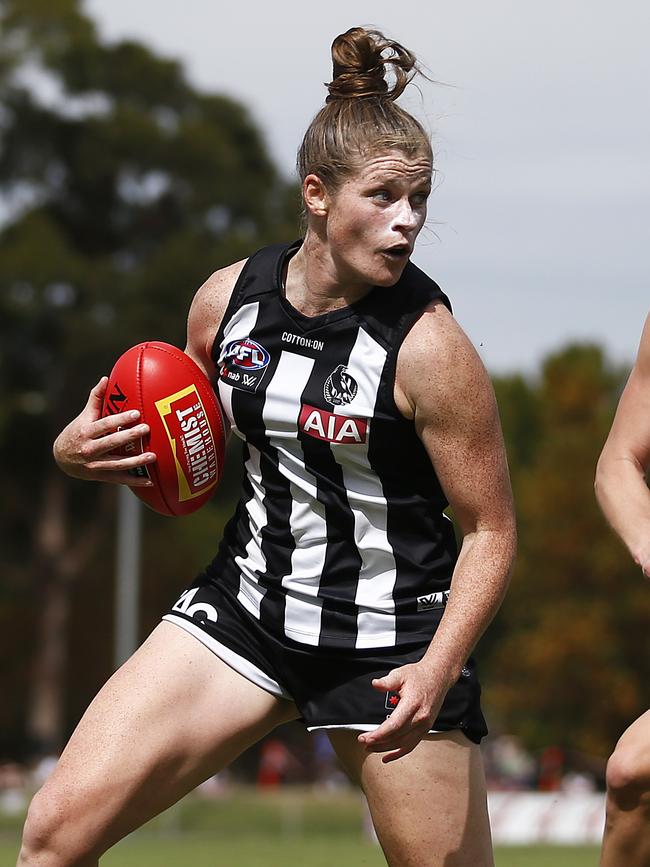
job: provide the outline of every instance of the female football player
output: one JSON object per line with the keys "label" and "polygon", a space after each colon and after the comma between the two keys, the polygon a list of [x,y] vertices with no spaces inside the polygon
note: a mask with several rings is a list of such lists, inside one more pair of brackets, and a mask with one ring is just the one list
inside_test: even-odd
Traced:
{"label": "female football player", "polygon": [[[451,314],[448,299],[409,259],[425,222],[433,172],[432,146],[420,123],[394,103],[416,70],[413,54],[376,32],[355,27],[333,41],[334,73],[326,103],[308,129],[298,154],[306,227],[304,239],[260,251],[213,274],[199,290],[189,311],[187,351],[213,381],[232,432],[242,439],[246,473],[241,499],[211,566],[186,590],[140,649],[104,686],[78,725],[53,774],[32,802],[19,865],[95,865],[107,848],[214,774],[280,723],[300,718],[310,730],[325,729],[344,767],[363,788],[389,864],[485,867],[493,863],[479,743],[486,731],[472,650],[503,599],[514,554],[515,526],[506,461],[492,387],[478,356]],[[129,471],[156,459],[152,452],[125,459],[116,450],[147,433],[146,419],[135,425],[125,413],[101,419],[105,377],[92,391],[86,408],[58,437],[53,451],[61,468],[74,477],[137,485]],[[450,503],[463,538],[459,553],[445,508]]]}

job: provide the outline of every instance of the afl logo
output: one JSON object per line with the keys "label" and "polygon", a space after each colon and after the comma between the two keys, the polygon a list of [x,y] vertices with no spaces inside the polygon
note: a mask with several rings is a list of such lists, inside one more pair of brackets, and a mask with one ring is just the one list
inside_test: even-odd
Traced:
{"label": "afl logo", "polygon": [[349,373],[344,365],[340,363],[327,379],[324,386],[324,396],[327,402],[333,405],[338,406],[350,403],[356,396],[358,389],[358,385],[356,381]]}
{"label": "afl logo", "polygon": [[224,356],[224,360],[246,371],[257,370],[264,368],[268,365],[270,358],[268,351],[258,343],[249,337],[243,339],[233,341],[226,346]]}

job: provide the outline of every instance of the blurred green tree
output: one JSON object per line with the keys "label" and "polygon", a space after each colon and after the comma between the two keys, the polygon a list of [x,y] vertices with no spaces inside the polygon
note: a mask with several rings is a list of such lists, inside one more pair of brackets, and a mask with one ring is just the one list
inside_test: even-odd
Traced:
{"label": "blurred green tree", "polygon": [[646,705],[650,662],[641,645],[650,628],[650,595],[636,568],[600,514],[592,491],[595,466],[610,425],[627,372],[609,366],[599,347],[589,345],[570,346],[546,359],[539,381],[526,381],[520,377],[498,378],[495,383],[511,465],[520,531],[519,553],[509,594],[485,645],[486,690],[499,725],[522,736],[531,748],[554,744],[576,752],[606,756],[622,731]]}
{"label": "blurred green tree", "polygon": [[[297,192],[275,170],[260,134],[244,107],[225,96],[200,92],[189,83],[180,65],[136,42],[103,42],[78,0],[0,0],[0,324],[1,360],[0,451],[3,462],[3,500],[8,506],[0,531],[5,576],[0,597],[0,626],[4,635],[3,676],[16,701],[0,703],[0,726],[14,744],[24,729],[34,748],[58,748],[70,722],[70,704],[64,701],[70,609],[74,582],[83,573],[101,577],[102,586],[110,584],[110,535],[115,491],[73,482],[59,473],[49,455],[54,436],[81,407],[89,389],[125,348],[143,339],[161,339],[183,346],[185,315],[194,291],[214,269],[247,256],[257,246],[297,234]],[[191,529],[191,521],[174,530],[189,551],[193,534],[206,539],[208,530]],[[83,617],[83,635],[91,647],[96,626]],[[150,532],[161,530],[155,518]]]}

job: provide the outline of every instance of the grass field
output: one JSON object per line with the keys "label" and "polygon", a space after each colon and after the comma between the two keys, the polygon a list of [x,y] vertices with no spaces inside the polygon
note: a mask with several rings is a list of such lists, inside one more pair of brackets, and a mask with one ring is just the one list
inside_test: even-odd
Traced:
{"label": "grass field", "polygon": [[[101,860],[102,867],[385,867],[385,861],[378,846],[367,839],[363,829],[364,811],[361,799],[354,791],[324,792],[285,789],[277,793],[258,794],[249,790],[235,791],[216,801],[190,797],[118,845]],[[496,867],[594,867],[597,863],[597,849],[582,847],[504,847],[496,850]],[[15,863],[18,845],[18,821],[2,822],[0,826],[0,866],[9,867]]]}
{"label": "grass field", "polygon": [[[337,839],[327,836],[306,836],[300,839],[288,840],[270,836],[255,836],[237,841],[204,836],[186,835],[169,839],[155,838],[141,834],[122,843],[101,860],[102,867],[386,867],[386,862],[377,846],[359,840]],[[594,867],[597,863],[597,849],[592,847],[503,847],[497,849],[495,855],[496,867]],[[0,863],[5,867],[15,864],[17,844],[0,841]]]}

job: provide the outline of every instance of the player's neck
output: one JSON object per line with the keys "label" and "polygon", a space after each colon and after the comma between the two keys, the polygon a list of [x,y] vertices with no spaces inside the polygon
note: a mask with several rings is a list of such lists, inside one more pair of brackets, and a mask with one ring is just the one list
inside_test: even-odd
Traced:
{"label": "player's neck", "polygon": [[354,303],[366,295],[371,288],[370,284],[357,282],[350,278],[343,279],[338,271],[328,246],[319,239],[308,233],[303,246],[289,262],[285,279],[285,296],[294,308],[305,316],[314,316],[344,307]]}

